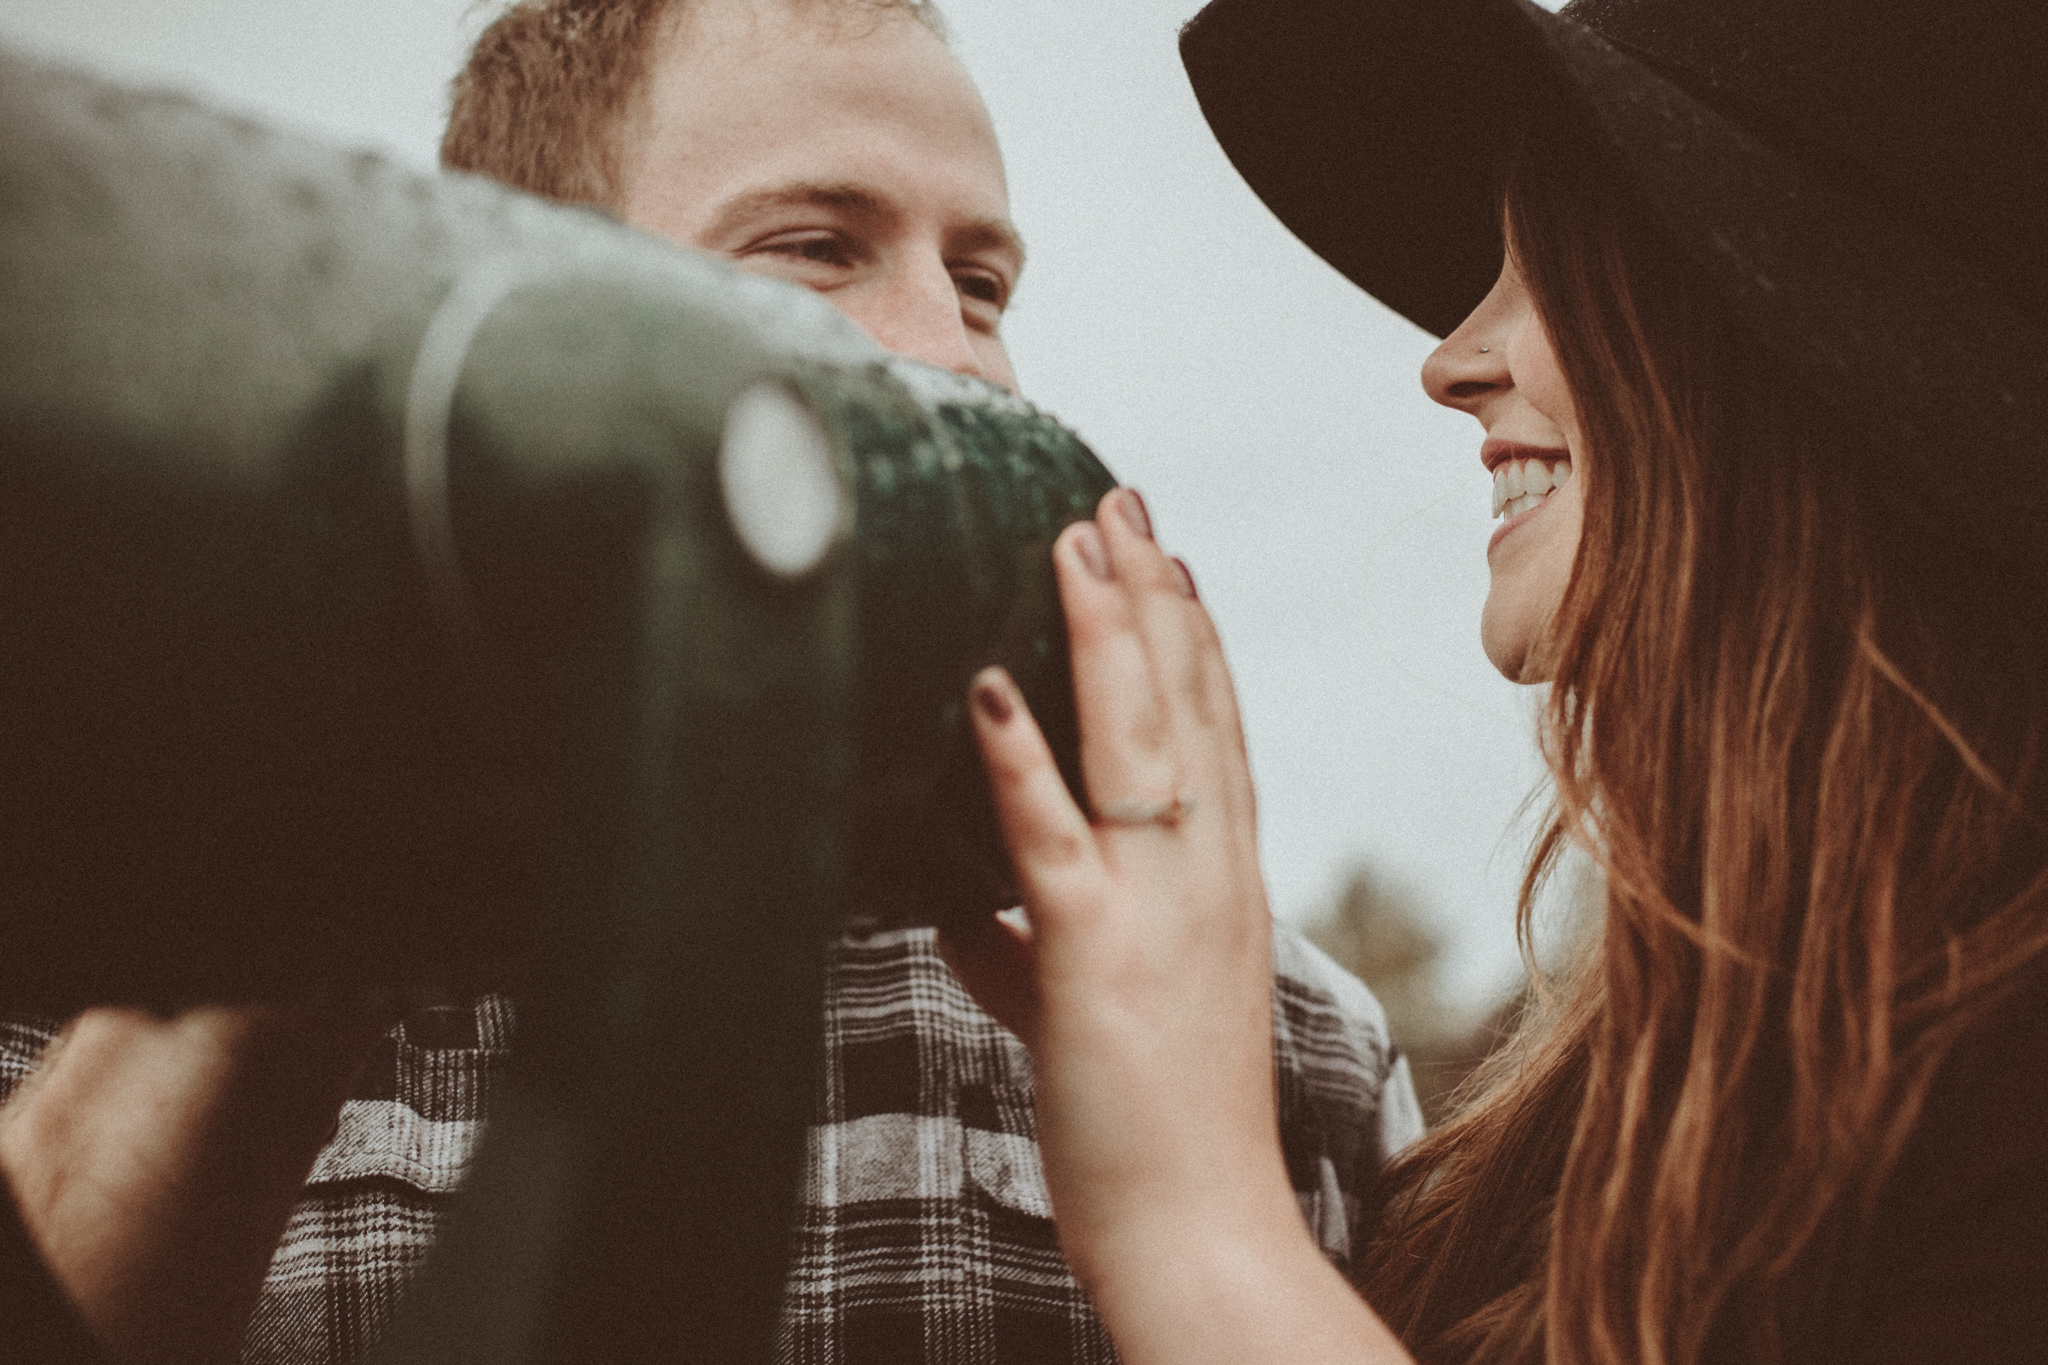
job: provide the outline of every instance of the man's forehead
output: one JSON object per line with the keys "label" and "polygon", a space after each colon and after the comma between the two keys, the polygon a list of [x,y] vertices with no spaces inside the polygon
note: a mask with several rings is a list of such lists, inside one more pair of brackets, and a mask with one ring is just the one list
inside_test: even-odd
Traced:
{"label": "man's forehead", "polygon": [[833,41],[856,40],[882,26],[902,22],[916,25],[951,50],[935,8],[908,0],[670,0],[661,17],[655,60],[684,60],[692,53],[720,45],[780,42],[798,38]]}
{"label": "man's forehead", "polygon": [[926,92],[951,89],[961,93],[963,108],[945,124],[961,127],[988,123],[977,89],[941,35],[908,5],[887,0],[676,0],[651,41],[636,96],[640,121],[681,115],[702,134],[748,139],[767,130],[762,124],[802,122],[806,112],[821,112],[834,100],[862,113],[889,106],[924,110]]}
{"label": "man's forehead", "polygon": [[[669,222],[700,244],[723,239],[738,219],[806,209],[875,222],[919,222],[962,250],[1000,249],[1022,261],[1022,246],[1011,222],[1001,155],[979,93],[948,47],[904,5],[857,0],[681,0],[683,26],[664,37],[645,84],[637,132],[628,131],[622,170],[623,209]],[[822,31],[813,16],[822,16],[834,27]]]}

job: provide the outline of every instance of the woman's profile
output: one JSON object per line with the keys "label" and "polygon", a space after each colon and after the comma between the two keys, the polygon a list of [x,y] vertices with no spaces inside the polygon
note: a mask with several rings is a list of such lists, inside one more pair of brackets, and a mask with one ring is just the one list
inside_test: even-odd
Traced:
{"label": "woman's profile", "polygon": [[1041,1132],[1063,1243],[1129,1359],[1638,1362],[2037,1360],[2048,1341],[2048,571],[2041,555],[2048,396],[2048,20],[2034,0],[1966,0],[1942,6],[1810,0],[1581,0],[1554,17],[1518,0],[1216,0],[1184,34],[1183,53],[1208,120],[1248,182],[1300,238],[1361,286],[1443,339],[1423,373],[1430,397],[1477,417],[1497,512],[1482,642],[1502,673],[1551,686],[1539,727],[1556,797],[1522,900],[1567,847],[1582,847],[1605,873],[1605,919],[1593,945],[1544,992],[1449,1122],[1406,1153],[1376,1190],[1377,1242],[1345,1279],[1302,1234],[1274,1143],[1262,980],[1266,914],[1241,737],[1214,629],[1125,492],[1056,549],[1072,629],[1091,814],[1069,798],[1005,678],[977,681],[977,724],[1026,896],[1030,924],[954,950],[964,976],[1027,1037],[1039,1065]]}

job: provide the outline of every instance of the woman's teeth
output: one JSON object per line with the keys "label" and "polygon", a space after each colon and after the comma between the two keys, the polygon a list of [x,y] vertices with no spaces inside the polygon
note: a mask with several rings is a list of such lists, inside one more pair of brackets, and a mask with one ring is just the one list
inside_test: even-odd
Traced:
{"label": "woman's teeth", "polygon": [[1567,460],[1549,462],[1536,458],[1506,461],[1494,468],[1493,515],[1511,517],[1539,505],[1553,489],[1563,487],[1572,477],[1572,464]]}

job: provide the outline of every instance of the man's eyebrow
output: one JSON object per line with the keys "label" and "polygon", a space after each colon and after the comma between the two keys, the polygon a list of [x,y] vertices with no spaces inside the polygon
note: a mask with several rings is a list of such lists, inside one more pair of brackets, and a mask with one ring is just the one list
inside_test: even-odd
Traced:
{"label": "man's eyebrow", "polygon": [[[896,216],[896,210],[877,194],[857,184],[814,181],[803,181],[772,186],[742,193],[720,206],[707,227],[707,235],[715,238],[744,227],[751,218],[780,209],[794,207],[827,208],[872,221],[884,221]],[[1015,255],[1020,271],[1026,255],[1023,240],[1014,225],[1002,218],[979,219],[951,233],[952,244],[966,251],[1001,250]]]}
{"label": "man's eyebrow", "polygon": [[1027,255],[1024,242],[1016,227],[1006,219],[982,219],[967,225],[953,234],[953,240],[958,249],[969,251],[998,250],[1014,255],[1017,273],[1021,274]]}
{"label": "man's eyebrow", "polygon": [[712,219],[709,230],[714,234],[742,226],[749,219],[762,213],[789,207],[825,207],[869,219],[883,219],[893,216],[892,211],[877,195],[857,185],[820,182],[793,182],[745,192],[721,205]]}

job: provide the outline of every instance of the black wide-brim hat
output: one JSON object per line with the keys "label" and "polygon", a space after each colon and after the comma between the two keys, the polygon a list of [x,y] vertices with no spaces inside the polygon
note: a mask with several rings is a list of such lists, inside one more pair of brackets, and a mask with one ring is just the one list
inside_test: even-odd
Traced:
{"label": "black wide-brim hat", "polygon": [[1554,15],[1523,0],[1215,0],[1184,28],[1180,52],[1207,120],[1249,186],[1302,241],[1355,283],[1430,332],[1446,336],[1486,293],[1502,264],[1499,194],[1505,155],[1534,111],[1578,123],[1752,335],[1785,360],[1870,448],[1873,478],[1895,479],[1942,527],[2039,569],[2048,486],[2048,0],[1580,0]]}

